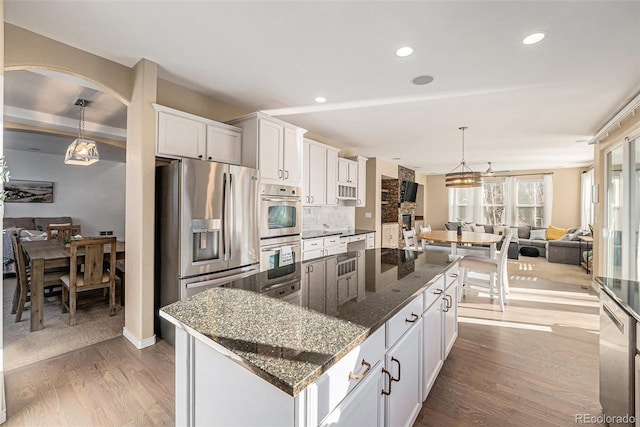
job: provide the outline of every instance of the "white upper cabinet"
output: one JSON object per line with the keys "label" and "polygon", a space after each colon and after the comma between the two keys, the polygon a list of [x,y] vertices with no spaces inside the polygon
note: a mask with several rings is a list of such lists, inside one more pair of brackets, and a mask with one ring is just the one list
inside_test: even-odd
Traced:
{"label": "white upper cabinet", "polygon": [[357,181],[357,163],[354,162],[345,158],[338,158],[338,182],[343,183],[351,183]]}
{"label": "white upper cabinet", "polygon": [[152,104],[157,112],[157,136],[156,155],[161,157],[180,158],[193,158],[235,164],[240,164],[242,145],[242,130],[229,125],[162,106],[157,104]]}
{"label": "white upper cabinet", "polygon": [[307,131],[262,113],[257,112],[232,120],[228,123],[243,129],[242,165],[259,169],[262,183],[283,184],[302,187],[303,135]]}
{"label": "white upper cabinet", "polygon": [[356,184],[356,207],[365,207],[366,203],[366,163],[368,159],[362,156],[349,157],[356,162],[356,170],[352,172],[351,168],[349,171],[350,175],[352,173],[356,174],[357,178],[354,180]]}
{"label": "white upper cabinet", "polygon": [[309,139],[304,139],[303,164],[303,204],[311,206],[326,205],[336,205],[338,201],[336,194],[337,190],[336,175],[338,149]]}

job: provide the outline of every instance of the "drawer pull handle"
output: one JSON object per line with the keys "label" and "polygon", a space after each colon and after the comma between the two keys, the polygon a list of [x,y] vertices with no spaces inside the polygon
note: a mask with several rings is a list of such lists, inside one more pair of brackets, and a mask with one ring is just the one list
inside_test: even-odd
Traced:
{"label": "drawer pull handle", "polygon": [[393,377],[391,376],[390,372],[383,368],[382,370],[383,374],[386,374],[389,380],[388,383],[389,387],[389,391],[388,392],[384,390],[384,387],[382,390],[382,394],[385,395],[390,395],[391,393]]}
{"label": "drawer pull handle", "polygon": [[363,378],[370,370],[371,368],[371,364],[365,361],[367,360],[363,359],[361,363],[365,368],[363,372],[359,374],[355,374],[352,372],[349,373],[349,378],[355,380],[359,380]]}
{"label": "drawer pull handle", "polygon": [[447,304],[447,308],[452,308],[452,299],[451,295],[446,294],[445,296],[445,300]]}
{"label": "drawer pull handle", "polygon": [[442,290],[438,289],[436,290],[435,291],[434,289],[433,294],[438,295],[442,294],[443,292]]}
{"label": "drawer pull handle", "polygon": [[396,378],[391,377],[391,381],[394,381],[399,382],[401,379],[401,365],[398,359],[392,357],[391,360],[393,363],[395,361],[397,363],[398,367],[398,377]]}
{"label": "drawer pull handle", "polygon": [[415,323],[419,318],[419,316],[414,313],[411,313],[412,317],[411,319],[405,319],[405,322],[410,323]]}

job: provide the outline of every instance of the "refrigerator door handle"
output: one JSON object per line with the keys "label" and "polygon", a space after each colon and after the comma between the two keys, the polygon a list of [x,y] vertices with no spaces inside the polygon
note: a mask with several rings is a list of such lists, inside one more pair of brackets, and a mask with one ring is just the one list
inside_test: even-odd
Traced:
{"label": "refrigerator door handle", "polygon": [[231,212],[231,207],[235,205],[235,195],[233,191],[233,174],[229,173],[229,202],[226,207],[227,209],[227,218],[228,222],[224,226],[230,228],[226,234],[228,240],[227,241],[228,255],[227,259],[230,260],[232,257],[231,234],[231,231],[234,227],[229,223],[230,222],[235,222],[234,216],[235,212]]}
{"label": "refrigerator door handle", "polygon": [[223,172],[223,181],[222,204],[222,246],[223,260],[227,261],[227,233],[228,235],[227,228],[227,190],[227,174]]}
{"label": "refrigerator door handle", "polygon": [[209,286],[213,286],[230,282],[236,280],[244,278],[256,274],[258,267],[253,267],[245,271],[235,274],[221,277],[214,279],[191,283],[184,285],[188,289],[194,289]]}

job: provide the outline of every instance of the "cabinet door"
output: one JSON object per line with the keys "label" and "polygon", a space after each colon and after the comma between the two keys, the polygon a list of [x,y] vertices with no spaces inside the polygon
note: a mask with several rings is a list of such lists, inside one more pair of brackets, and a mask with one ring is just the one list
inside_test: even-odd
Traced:
{"label": "cabinet door", "polygon": [[366,274],[365,276],[366,263],[364,250],[359,250],[357,256],[358,257],[357,262],[357,301],[360,301],[365,298],[366,294]]}
{"label": "cabinet door", "polygon": [[207,160],[238,165],[241,164],[241,145],[242,133],[231,129],[225,129],[210,125],[207,125],[206,152]]}
{"label": "cabinet door", "polygon": [[259,164],[258,166],[262,180],[274,182],[281,181],[284,175],[283,172],[282,157],[284,134],[284,127],[278,124],[273,123],[266,120],[260,119],[259,122]]}
{"label": "cabinet door", "polygon": [[318,261],[306,264],[305,268],[306,272],[307,301],[306,302],[309,309],[317,311],[324,314],[326,310],[326,295],[325,288],[326,284],[325,267],[325,260]]}
{"label": "cabinet door", "polygon": [[420,319],[398,342],[386,355],[386,369],[393,378],[390,385],[391,393],[386,397],[385,414],[387,426],[411,426],[415,420],[421,408],[422,402],[421,375],[422,355],[421,351],[422,333],[422,320]]}
{"label": "cabinet door", "polygon": [[297,129],[285,128],[284,131],[282,169],[283,167],[283,178],[287,183],[289,185],[302,186],[302,138]]}
{"label": "cabinet door", "polygon": [[370,233],[366,235],[366,249],[374,249],[375,247],[375,235],[374,233]]}
{"label": "cabinet door", "polygon": [[457,337],[458,329],[457,321],[458,299],[458,285],[452,284],[444,291],[444,301],[445,305],[443,309],[444,311],[444,351],[443,359],[446,359],[454,344]]}
{"label": "cabinet door", "polygon": [[314,205],[324,205],[326,201],[325,196],[326,166],[326,158],[327,150],[317,145],[311,144],[309,148],[309,153],[310,157],[309,162],[309,204]]}
{"label": "cabinet door", "polygon": [[398,224],[388,225],[388,246],[386,247],[393,248],[398,248],[399,232],[399,226]]}
{"label": "cabinet door", "polygon": [[442,309],[444,305],[443,299],[439,297],[423,314],[423,352],[422,401],[426,400],[429,392],[443,364],[443,314]]}
{"label": "cabinet door", "polygon": [[337,194],[337,184],[338,176],[337,178],[338,170],[338,152],[328,148],[326,155],[326,205],[337,205],[338,201]]}
{"label": "cabinet door", "polygon": [[366,203],[366,160],[362,159],[359,159],[357,165],[357,196],[356,207],[365,207]]}
{"label": "cabinet door", "polygon": [[346,183],[349,182],[349,166],[350,162],[347,160],[342,158],[338,158],[338,182],[342,182]]}
{"label": "cabinet door", "polygon": [[160,111],[158,114],[158,125],[157,146],[156,151],[158,156],[180,157],[184,157],[204,159],[206,148],[206,126],[204,123],[191,119],[173,115]]}
{"label": "cabinet door", "polygon": [[349,178],[348,182],[352,183],[357,184],[358,176],[358,166],[356,162],[349,162],[348,167],[348,172]]}
{"label": "cabinet door", "polygon": [[342,278],[337,280],[336,284],[337,290],[337,304],[340,305],[344,304],[349,299],[348,294],[349,296],[349,285],[348,278]]}
{"label": "cabinet door", "polygon": [[371,368],[371,371],[361,380],[362,382],[352,391],[347,396],[319,425],[323,427],[335,426],[338,425],[347,427],[375,427],[384,425],[383,400],[380,391],[382,388],[382,379],[380,373],[380,363]]}

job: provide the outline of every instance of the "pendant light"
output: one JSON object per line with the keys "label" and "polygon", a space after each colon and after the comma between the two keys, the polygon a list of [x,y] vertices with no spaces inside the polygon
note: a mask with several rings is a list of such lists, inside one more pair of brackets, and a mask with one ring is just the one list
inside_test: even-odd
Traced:
{"label": "pendant light", "polygon": [[445,186],[451,188],[468,188],[481,186],[481,176],[480,172],[473,172],[466,164],[464,156],[464,132],[467,128],[465,125],[459,128],[462,132],[462,159],[460,164],[451,172],[445,175]]}
{"label": "pendant light", "polygon": [[79,106],[79,136],[71,143],[67,149],[65,157],[65,164],[73,165],[88,166],[98,161],[99,157],[98,150],[95,141],[86,139],[84,137],[84,108],[88,105],[89,101],[82,99],[77,99],[74,105]]}

